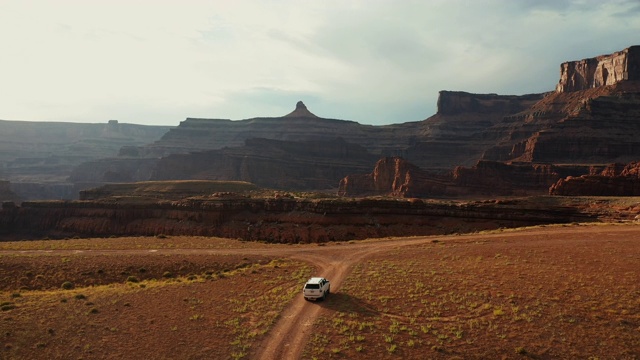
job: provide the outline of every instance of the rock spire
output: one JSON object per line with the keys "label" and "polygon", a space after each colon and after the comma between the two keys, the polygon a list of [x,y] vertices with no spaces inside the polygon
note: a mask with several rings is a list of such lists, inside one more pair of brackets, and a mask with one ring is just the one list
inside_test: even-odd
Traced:
{"label": "rock spire", "polygon": [[305,105],[302,101],[298,101],[296,105],[296,106],[295,110],[284,116],[287,117],[300,117],[313,118],[317,118],[317,116],[309,111]]}

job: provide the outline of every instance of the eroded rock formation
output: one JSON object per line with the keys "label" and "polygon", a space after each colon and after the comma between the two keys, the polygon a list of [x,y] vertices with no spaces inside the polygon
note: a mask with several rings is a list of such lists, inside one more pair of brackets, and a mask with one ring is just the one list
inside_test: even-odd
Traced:
{"label": "eroded rock formation", "polygon": [[442,196],[447,194],[447,186],[452,185],[447,177],[427,172],[399,157],[389,157],[378,160],[371,174],[354,174],[347,176],[340,181],[338,193],[341,196],[353,196],[386,195],[398,197],[425,197],[438,195]]}
{"label": "eroded rock formation", "polygon": [[557,92],[570,92],[590,89],[608,85],[612,85],[624,81],[640,81],[640,46],[633,46],[626,49],[607,55],[603,55],[577,61],[571,61],[561,64],[560,79],[556,89]]}
{"label": "eroded rock formation", "polygon": [[640,196],[640,162],[633,162],[625,165],[617,163],[611,164],[599,173],[595,168],[589,175],[574,177],[567,177],[559,180],[549,188],[549,194],[553,195],[568,196]]}
{"label": "eroded rock formation", "polygon": [[582,166],[557,166],[548,164],[515,163],[509,164],[491,161],[479,161],[474,167],[457,167],[451,172],[447,174],[438,174],[425,171],[401,158],[386,158],[378,161],[372,173],[351,175],[344,178],[340,184],[339,195],[346,196],[386,195],[400,197],[457,197],[472,196],[537,195],[546,194],[550,186],[559,179],[570,174],[579,175],[588,173],[591,168]]}
{"label": "eroded rock formation", "polygon": [[532,94],[519,96],[509,95],[483,94],[475,94],[458,91],[440,91],[438,101],[438,113],[419,123],[420,127],[418,133],[414,134],[412,145],[403,153],[395,154],[403,157],[424,170],[446,172],[457,166],[473,166],[483,155],[486,150],[495,145],[500,135],[491,130],[497,125],[501,124],[505,117],[525,110],[544,98],[544,94]]}
{"label": "eroded rock formation", "polygon": [[132,204],[118,199],[106,199],[102,201],[69,201],[25,202],[19,207],[4,207],[0,212],[0,240],[10,240],[47,237],[60,238],[77,236],[86,237],[177,235],[213,236],[286,243],[340,241],[378,237],[444,234],[541,224],[596,220],[592,215],[582,213],[577,209],[547,204],[542,206],[524,201],[498,202],[426,202],[419,200],[382,200],[360,199],[355,200],[335,199],[311,200],[280,197],[263,199],[221,198],[215,199],[193,199],[177,201],[137,200]]}
{"label": "eroded rock formation", "polygon": [[[530,108],[517,114],[505,117],[502,122],[491,129],[488,135],[496,140],[493,146],[487,149],[482,158],[495,161],[600,165],[615,162],[629,162],[640,158],[640,140],[637,136],[640,130],[640,81],[634,77],[624,80],[617,79],[613,84],[568,91],[559,91],[549,94]],[[627,48],[637,53],[640,47]]]}

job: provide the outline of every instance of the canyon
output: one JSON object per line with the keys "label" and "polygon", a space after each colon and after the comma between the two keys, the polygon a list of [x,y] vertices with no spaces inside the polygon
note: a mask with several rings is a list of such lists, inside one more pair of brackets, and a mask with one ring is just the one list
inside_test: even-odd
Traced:
{"label": "canyon", "polygon": [[[89,126],[29,124],[22,128],[14,122],[0,122],[10,132],[2,133],[7,139],[0,174],[5,179],[0,194],[3,237],[58,237],[138,234],[142,235],[173,234],[228,236],[251,240],[260,239],[276,242],[317,242],[387,236],[399,236],[484,230],[491,228],[595,220],[612,216],[607,210],[587,211],[588,204],[566,205],[564,200],[549,200],[544,195],[591,195],[638,196],[637,163],[640,151],[640,47],[634,46],[615,53],[562,64],[556,91],[523,95],[474,94],[460,91],[440,91],[437,114],[423,120],[380,126],[364,125],[353,121],[321,118],[299,101],[292,112],[277,118],[259,117],[241,120],[188,118],[176,127],[145,127],[111,122]],[[249,183],[253,190],[229,191],[214,187],[201,192],[176,191],[176,185],[190,181]],[[114,194],[109,186],[126,183],[142,184],[165,182],[170,190],[141,195],[132,189]],[[632,204],[625,207],[618,220],[634,220],[638,209]],[[530,196],[532,200],[489,200],[494,198]],[[34,138],[46,139],[39,143],[27,141]],[[424,198],[441,199],[432,203]]]}

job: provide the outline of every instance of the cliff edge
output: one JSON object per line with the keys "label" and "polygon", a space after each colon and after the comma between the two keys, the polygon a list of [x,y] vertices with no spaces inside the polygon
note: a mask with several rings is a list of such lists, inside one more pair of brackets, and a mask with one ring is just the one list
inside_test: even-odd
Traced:
{"label": "cliff edge", "polygon": [[640,81],[640,46],[632,46],[623,50],[614,53],[576,61],[570,61],[561,64],[561,74],[559,82],[556,88],[556,92],[571,92],[590,89],[608,85],[613,85],[623,81]]}

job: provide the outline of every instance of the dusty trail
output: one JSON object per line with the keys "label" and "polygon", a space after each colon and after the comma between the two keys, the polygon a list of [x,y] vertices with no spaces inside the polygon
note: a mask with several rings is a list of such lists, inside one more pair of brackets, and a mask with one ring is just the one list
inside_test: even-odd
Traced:
{"label": "dusty trail", "polygon": [[[328,310],[314,303],[296,299],[284,313],[270,332],[268,338],[254,351],[252,358],[269,360],[274,359],[299,359],[313,330],[312,325],[322,312]],[[377,242],[373,244],[360,244],[343,246],[339,249],[309,251],[292,254],[290,258],[307,262],[316,266],[318,276],[327,277],[331,282],[331,294],[339,292],[342,283],[351,271],[353,267],[372,254],[392,248],[431,241],[431,238],[421,238],[419,239],[407,239],[390,242]],[[332,301],[330,295],[325,301]]]}
{"label": "dusty trail", "polygon": [[[279,321],[270,332],[269,337],[257,349],[254,358],[261,359],[295,359],[300,358],[308,337],[311,335],[313,322],[325,308],[313,303],[296,299],[293,303],[282,315]],[[316,266],[317,275],[331,279],[331,293],[339,292],[342,283],[354,265],[372,252],[369,248],[353,253],[339,255],[334,252],[309,254],[295,254],[291,258],[307,262]],[[325,301],[332,301],[330,295]]]}

